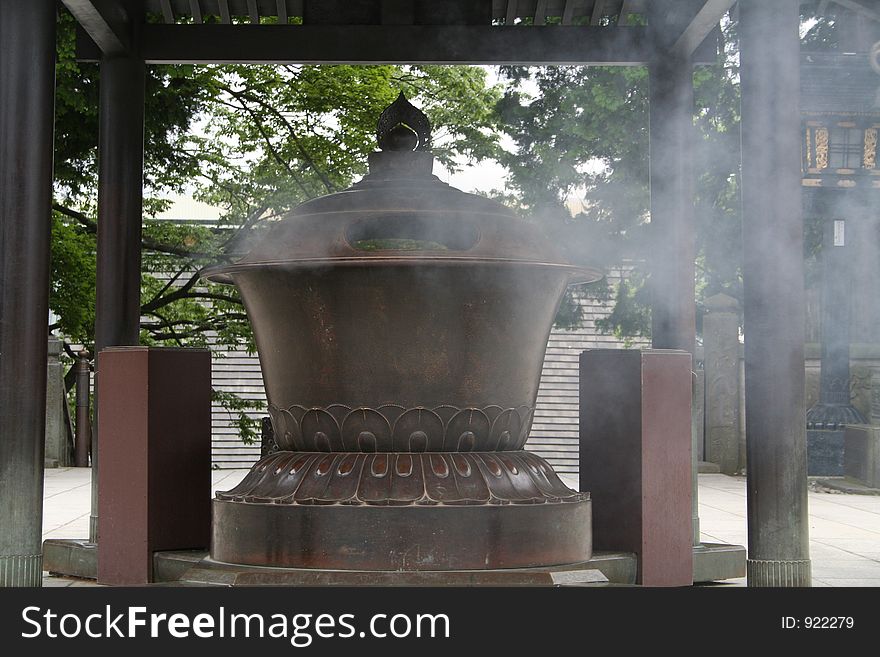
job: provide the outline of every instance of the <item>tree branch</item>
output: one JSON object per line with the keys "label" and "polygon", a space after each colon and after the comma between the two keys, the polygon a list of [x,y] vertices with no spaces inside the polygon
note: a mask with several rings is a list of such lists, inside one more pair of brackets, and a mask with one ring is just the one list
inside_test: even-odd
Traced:
{"label": "tree branch", "polygon": [[[142,237],[141,244],[144,249],[171,255],[175,255],[197,259],[200,258],[212,258],[216,257],[214,254],[190,251],[178,246],[157,241],[147,237]],[[52,208],[56,211],[77,221],[91,234],[97,234],[98,226],[96,221],[84,213],[72,209],[53,201]]]}
{"label": "tree branch", "polygon": [[196,271],[187,282],[170,293],[160,298],[155,298],[146,304],[142,305],[141,310],[142,314],[154,313],[158,309],[168,305],[176,301],[189,297],[189,291],[193,288],[200,278],[199,271]]}
{"label": "tree branch", "polygon": [[[305,148],[288,119],[276,108],[263,100],[244,91],[237,91],[226,85],[219,85],[219,87],[240,100],[243,99],[255,103],[268,111],[281,121],[287,129],[290,138],[296,147],[304,161],[310,166],[319,178],[326,189],[327,193],[333,193],[338,191],[338,187],[333,183],[322,169],[317,164]],[[256,115],[253,110],[247,108],[252,117]]]}

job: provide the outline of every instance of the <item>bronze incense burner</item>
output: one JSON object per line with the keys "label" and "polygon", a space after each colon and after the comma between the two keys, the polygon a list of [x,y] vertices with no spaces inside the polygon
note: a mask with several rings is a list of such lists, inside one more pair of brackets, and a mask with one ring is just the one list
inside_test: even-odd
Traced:
{"label": "bronze incense burner", "polygon": [[599,271],[568,265],[537,229],[496,202],[451,188],[433,176],[429,121],[401,95],[379,118],[378,141],[381,150],[370,155],[370,174],[348,190],[303,203],[280,221],[241,262],[211,270],[206,277],[238,286],[255,333],[278,452],[261,459],[234,489],[216,494],[211,554],[215,560],[251,565],[366,570],[435,570],[527,567],[584,561],[591,556],[590,495],[569,490],[544,460],[523,450],[529,433],[549,331],[567,284],[597,281]]}

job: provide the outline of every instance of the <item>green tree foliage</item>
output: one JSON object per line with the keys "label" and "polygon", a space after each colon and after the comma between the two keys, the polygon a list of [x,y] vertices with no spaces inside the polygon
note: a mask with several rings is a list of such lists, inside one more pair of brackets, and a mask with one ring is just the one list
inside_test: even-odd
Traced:
{"label": "green tree foliage", "polygon": [[[645,67],[566,67],[542,68],[504,67],[502,73],[510,83],[499,106],[502,126],[517,146],[501,156],[510,173],[507,183],[525,211],[537,216],[574,261],[608,267],[625,263],[635,268],[627,281],[615,292],[600,284],[586,289],[583,293],[615,297],[614,311],[599,327],[621,337],[650,334],[650,322],[645,261],[651,247],[648,144],[648,75]],[[738,230],[739,110],[734,28],[729,22],[722,37],[717,63],[695,69],[695,130],[694,169],[697,173],[698,287],[702,294],[723,291],[739,296]],[[580,197],[582,208],[573,217],[569,207],[572,197]]]}
{"label": "green tree foliage", "polygon": [[[502,67],[501,72],[508,84],[498,107],[501,126],[515,144],[499,156],[509,172],[506,191],[497,195],[517,204],[525,215],[535,215],[574,261],[607,267],[625,263],[634,267],[628,279],[615,292],[596,284],[581,293],[615,298],[613,312],[597,326],[622,338],[650,335],[649,275],[645,266],[651,247],[648,144],[648,77],[646,68],[558,67],[544,68]],[[694,131],[693,168],[695,173],[697,318],[699,323],[703,299],[721,291],[742,301],[740,172],[741,148],[737,25],[734,13],[722,20],[715,63],[694,67]],[[802,5],[802,49],[812,51],[841,49],[841,36],[858,16],[838,5],[815,2]],[[815,277],[815,259],[821,244],[820,221],[807,212],[805,227],[805,251],[808,281]],[[562,324],[576,325],[579,320],[575,299],[570,296],[563,306]],[[568,207],[573,196],[582,199],[582,209],[573,216]]]}
{"label": "green tree foliage", "polygon": [[[438,160],[453,169],[459,160],[475,161],[495,155],[497,128],[494,107],[501,94],[486,84],[486,70],[477,67],[401,66],[149,66],[146,83],[143,263],[141,343],[155,345],[205,346],[210,340],[227,347],[244,345],[253,350],[253,337],[236,290],[205,282],[198,275],[204,266],[232,260],[247,248],[248,238],[298,204],[315,196],[342,190],[366,171],[367,155],[375,149],[375,122],[382,109],[392,102],[401,90],[425,111],[435,126],[434,150]],[[53,283],[49,305],[59,320],[54,326],[72,342],[93,347],[94,335],[98,96],[99,66],[74,61],[74,19],[63,13],[59,26],[57,76],[54,228],[52,249]],[[187,193],[222,210],[223,215],[217,226],[159,221],[152,217],[167,207],[169,193]],[[243,437],[253,439],[255,426],[247,418],[248,403],[219,390],[214,397],[235,415]]]}

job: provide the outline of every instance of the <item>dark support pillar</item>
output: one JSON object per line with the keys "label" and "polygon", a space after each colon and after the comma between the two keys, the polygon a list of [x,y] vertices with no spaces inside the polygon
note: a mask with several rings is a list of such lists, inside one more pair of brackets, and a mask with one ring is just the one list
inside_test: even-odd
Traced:
{"label": "dark support pillar", "polygon": [[742,101],[743,253],[748,530],[748,581],[750,586],[807,586],[811,585],[808,532],[805,421],[803,230],[801,214],[799,106],[799,0],[739,0],[740,22]]}
{"label": "dark support pillar", "polygon": [[[139,340],[143,158],[145,66],[143,60],[127,55],[104,57],[101,64],[100,99],[98,226],[96,310],[96,353],[109,346],[137,345]],[[92,449],[92,504],[90,524],[90,541],[97,542],[97,477],[99,458],[99,437],[95,431]],[[100,355],[96,359],[96,377],[100,377]]]}
{"label": "dark support pillar", "polygon": [[694,271],[695,267],[694,210],[692,157],[693,127],[693,68],[689,59],[671,56],[659,58],[650,68],[650,172],[652,243],[654,256],[651,262],[652,316],[652,346],[657,349],[680,349],[693,354],[695,343]]}
{"label": "dark support pillar", "polygon": [[47,343],[54,100],[54,70],[56,6],[54,0],[0,0],[0,235],[0,268],[0,318],[0,481],[0,586],[40,586],[42,575],[41,539],[47,357]]}
{"label": "dark support pillar", "polygon": [[[652,302],[652,346],[656,349],[679,349],[693,354],[695,346],[695,254],[692,152],[693,130],[693,69],[690,58],[671,56],[661,57],[650,68],[650,176],[652,243],[655,255],[650,263]],[[699,544],[698,494],[696,432],[692,430],[692,517],[694,544]]]}

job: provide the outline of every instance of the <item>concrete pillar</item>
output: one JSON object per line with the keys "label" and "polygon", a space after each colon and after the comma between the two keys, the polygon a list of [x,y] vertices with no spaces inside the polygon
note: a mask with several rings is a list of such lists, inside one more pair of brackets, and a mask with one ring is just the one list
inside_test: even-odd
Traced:
{"label": "concrete pillar", "polygon": [[41,534],[46,400],[49,270],[52,184],[56,2],[52,0],[0,0],[0,529],[0,586],[40,586],[42,579]]}
{"label": "concrete pillar", "polygon": [[801,212],[799,94],[799,0],[739,0],[742,97],[742,161],[744,329],[747,454],[748,550],[748,581],[750,586],[808,586],[811,582],[808,531],[805,422],[803,229]]}
{"label": "concrete pillar", "polygon": [[704,360],[706,391],[705,402],[706,460],[718,465],[722,473],[732,475],[738,472],[741,466],[739,462],[739,344],[738,333],[739,321],[738,302],[726,294],[716,294],[705,301],[707,312],[703,321]]}

